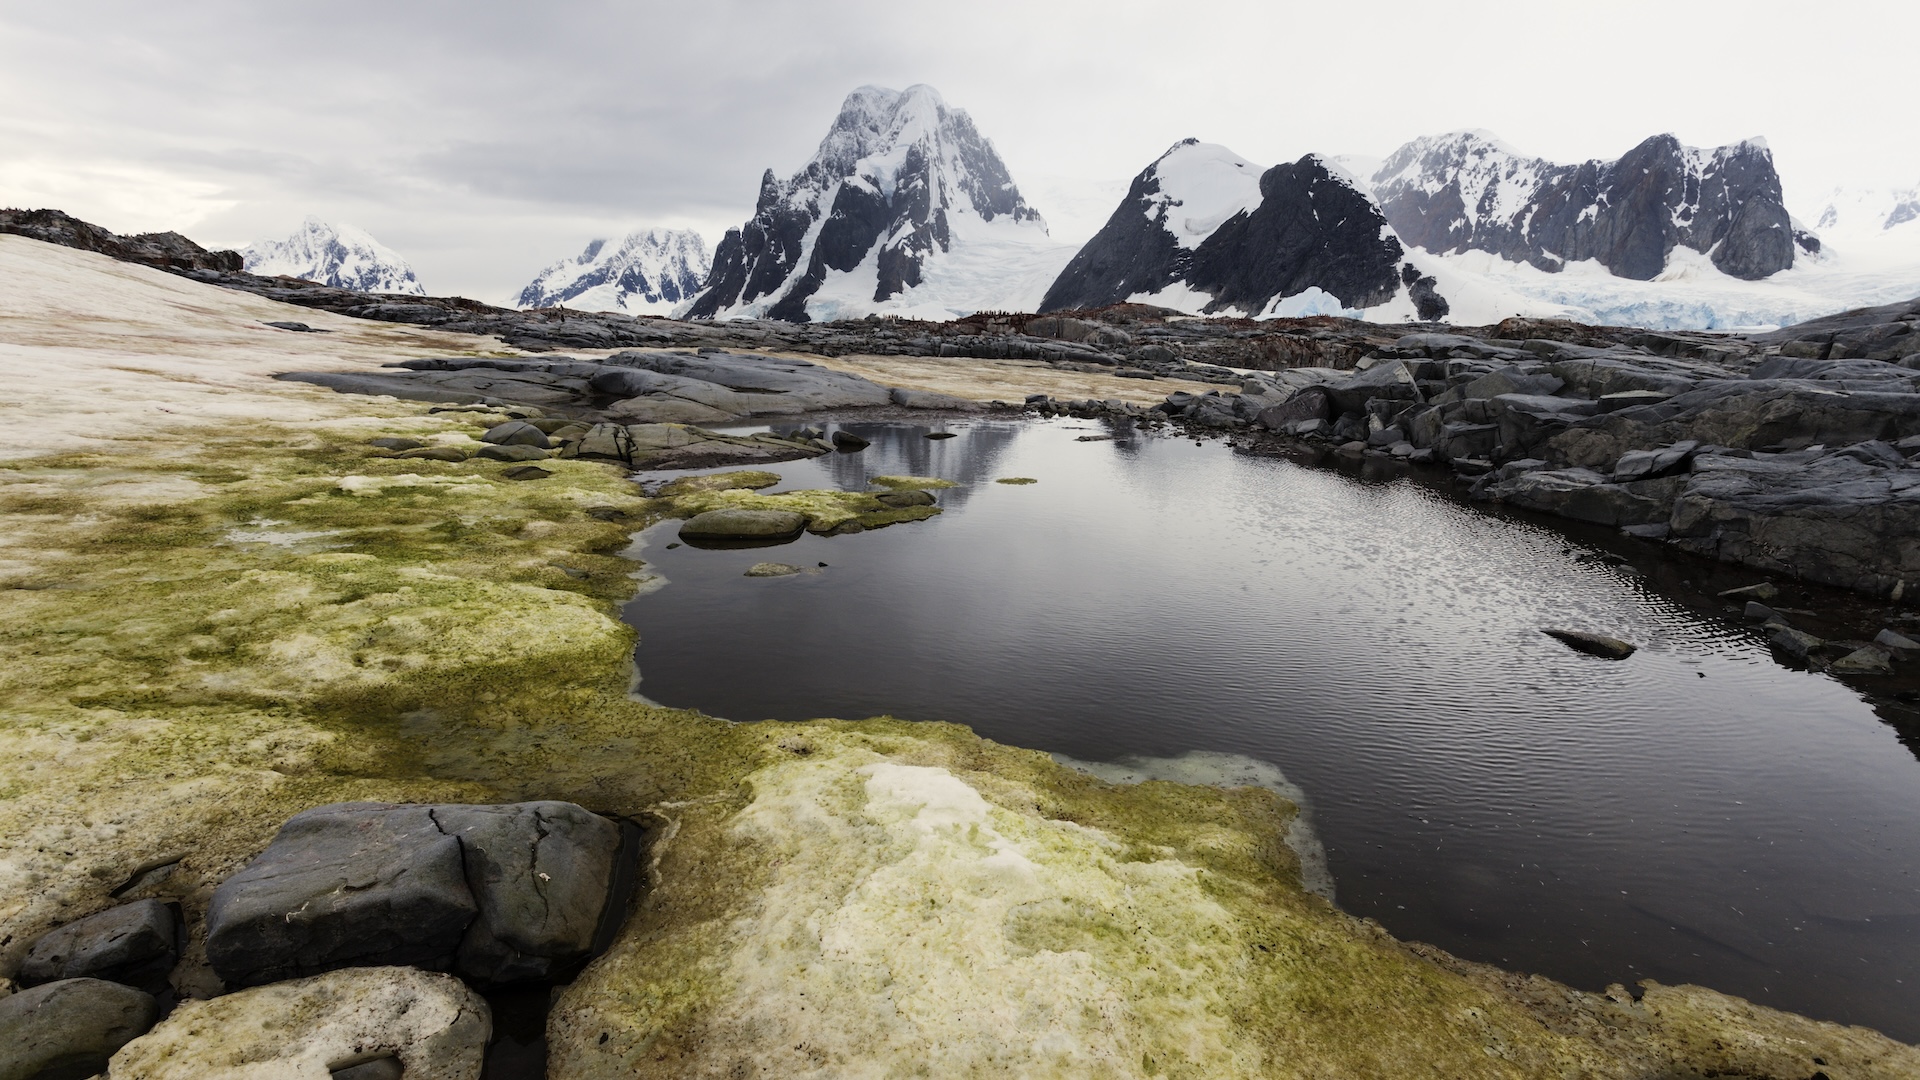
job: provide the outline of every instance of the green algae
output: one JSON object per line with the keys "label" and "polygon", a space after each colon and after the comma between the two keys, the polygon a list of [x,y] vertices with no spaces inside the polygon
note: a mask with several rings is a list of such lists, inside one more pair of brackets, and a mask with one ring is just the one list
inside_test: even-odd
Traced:
{"label": "green algae", "polygon": [[941,512],[938,506],[890,507],[871,493],[813,489],[787,492],[763,493],[732,487],[665,492],[649,505],[649,511],[664,517],[689,518],[714,509],[778,510],[798,513],[808,518],[807,531],[821,534],[875,528],[934,517]]}
{"label": "green algae", "polygon": [[782,479],[778,474],[760,470],[742,470],[729,472],[686,477],[668,483],[662,489],[662,494],[669,497],[679,496],[702,492],[733,489],[761,489],[778,485]]}
{"label": "green algae", "polygon": [[869,479],[871,484],[895,490],[934,490],[958,487],[955,481],[937,478],[905,476],[876,476]]}
{"label": "green algae", "polygon": [[994,483],[1005,485],[1030,485],[1039,482],[1035,479],[1026,477],[1007,477],[995,479]]}
{"label": "green algae", "polygon": [[[1268,790],[1201,788],[1159,781],[1117,787],[953,725],[881,720],[735,725],[628,697],[632,634],[613,614],[634,587],[628,529],[722,505],[775,505],[844,524],[936,508],[886,509],[863,493],[699,491],[647,502],[610,466],[562,460],[537,484],[501,481],[497,462],[392,461],[354,442],[366,432],[270,427],[150,449],[47,457],[0,466],[0,514],[11,540],[0,592],[0,702],[0,961],[10,965],[38,931],[97,908],[139,868],[177,854],[177,865],[133,894],[181,899],[196,923],[210,889],[300,809],[329,801],[566,799],[653,822],[653,886],[613,947],[560,998],[550,1028],[554,1076],[748,1075],[1459,1076],[1809,1076],[1816,1056],[1832,1076],[1914,1076],[1914,1053],[1873,1035],[1772,1012],[1696,988],[1651,988],[1640,998],[1584,994],[1399,943],[1300,889],[1297,857],[1281,842],[1295,810]],[[425,418],[382,425],[430,437],[470,435],[481,417]]]}

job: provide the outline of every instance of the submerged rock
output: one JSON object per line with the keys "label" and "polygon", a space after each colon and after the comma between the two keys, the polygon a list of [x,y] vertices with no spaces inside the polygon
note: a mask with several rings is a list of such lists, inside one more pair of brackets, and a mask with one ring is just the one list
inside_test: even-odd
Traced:
{"label": "submerged rock", "polygon": [[1616,638],[1583,631],[1556,629],[1542,629],[1543,633],[1560,641],[1576,651],[1608,659],[1618,660],[1627,658],[1636,651],[1636,646]]}
{"label": "submerged rock", "polygon": [[1855,650],[1836,660],[1829,666],[1829,670],[1837,674],[1860,675],[1875,675],[1892,673],[1889,654],[1876,647],[1866,646]]}
{"label": "submerged rock", "polygon": [[154,997],[140,990],[100,979],[80,978],[51,982],[0,998],[0,1080],[80,1080],[104,1071],[110,1056],[152,1026],[159,1012]]}
{"label": "submerged rock", "polygon": [[457,979],[408,967],[354,968],[241,991],[213,999],[183,1002],[166,1020],[113,1055],[111,1074],[114,1080],[206,1080],[210,1077],[269,1077],[290,1080],[327,1080],[330,1074],[384,1058],[396,1059],[406,1080],[478,1080],[492,1026],[487,1003]]}
{"label": "submerged rock", "polygon": [[802,568],[794,565],[774,562],[761,562],[753,565],[742,575],[748,577],[765,578],[791,576],[799,574],[803,572]]}

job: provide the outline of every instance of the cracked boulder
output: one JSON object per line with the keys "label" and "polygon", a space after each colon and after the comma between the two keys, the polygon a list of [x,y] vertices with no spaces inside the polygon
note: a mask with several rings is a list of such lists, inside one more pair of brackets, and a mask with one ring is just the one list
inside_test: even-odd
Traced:
{"label": "cracked boulder", "polygon": [[478,1080],[492,1026],[486,1002],[455,978],[402,967],[355,968],[241,991],[216,998],[183,1002],[168,1018],[112,1056],[110,1075],[116,1080],[204,1080],[209,1077],[247,1077],[322,1080],[341,1075],[381,1075],[365,1067],[377,1063],[388,1064],[386,1075],[403,1075],[409,1080]]}
{"label": "cracked boulder", "polygon": [[216,973],[230,985],[255,985],[347,967],[395,964],[456,972],[487,982],[542,977],[586,957],[609,890],[620,840],[618,825],[569,803],[536,802],[498,806],[344,803],[316,808],[290,818],[264,852],[217,888],[208,911],[207,955]]}

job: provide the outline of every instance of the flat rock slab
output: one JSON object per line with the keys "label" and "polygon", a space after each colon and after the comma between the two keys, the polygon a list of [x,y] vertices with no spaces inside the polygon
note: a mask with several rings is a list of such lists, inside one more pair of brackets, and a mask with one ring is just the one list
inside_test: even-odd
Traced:
{"label": "flat rock slab", "polygon": [[153,994],[164,991],[178,952],[177,924],[173,910],[159,900],[143,900],[107,909],[54,930],[37,939],[29,948],[17,979],[26,986],[64,979],[95,978],[132,985]]}
{"label": "flat rock slab", "polygon": [[124,1046],[111,1060],[112,1080],[328,1080],[333,1072],[388,1058],[396,1059],[407,1080],[478,1080],[492,1023],[486,1002],[454,977],[401,967],[353,968],[251,989],[208,1000],[186,1001],[150,1032]]}
{"label": "flat rock slab", "polygon": [[51,982],[0,998],[0,1080],[38,1080],[52,1078],[79,1080],[103,1072],[111,1055],[152,1026],[159,1012],[154,997],[137,989],[97,979],[83,978]]}
{"label": "flat rock slab", "polygon": [[492,982],[544,976],[586,957],[608,893],[619,840],[618,825],[566,802],[535,802],[497,806],[344,803],[316,808],[291,818],[261,855],[218,887],[209,908],[207,953],[215,972],[231,985],[253,985],[350,966],[399,964],[445,970]]}

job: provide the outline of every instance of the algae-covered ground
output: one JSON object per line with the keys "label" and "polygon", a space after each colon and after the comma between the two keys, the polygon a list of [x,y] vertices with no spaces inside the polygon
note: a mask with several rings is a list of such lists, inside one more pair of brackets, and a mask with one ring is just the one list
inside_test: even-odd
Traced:
{"label": "algae-covered ground", "polygon": [[[463,444],[499,418],[234,376],[229,386],[195,385],[220,408],[196,415],[191,385],[169,398],[171,411],[132,425],[42,400],[30,413],[55,449],[0,461],[0,908],[0,972],[10,972],[34,934],[125,897],[178,897],[196,928],[211,890],[300,808],[343,799],[454,800],[567,799],[648,822],[652,884],[614,945],[557,1000],[549,1027],[554,1077],[709,1076],[1680,1077],[1920,1076],[1920,1054],[1869,1032],[1795,1018],[1691,987],[1591,995],[1404,945],[1305,891],[1283,836],[1294,809],[1270,792],[1153,782],[1118,787],[950,725],[884,719],[738,725],[629,698],[632,633],[616,616],[645,567],[621,553],[653,515],[685,513],[701,500],[781,497],[696,484],[652,502],[610,464],[552,460],[540,481],[505,480],[506,463],[389,459],[366,444],[380,434]],[[54,348],[65,365],[125,365],[88,347],[107,315],[6,352],[14,325],[0,320],[0,355],[24,378]],[[209,320],[257,321],[262,303],[142,271],[113,287],[176,289]],[[181,971],[189,991],[214,992],[196,946]],[[394,342],[408,356],[446,342]]]}

